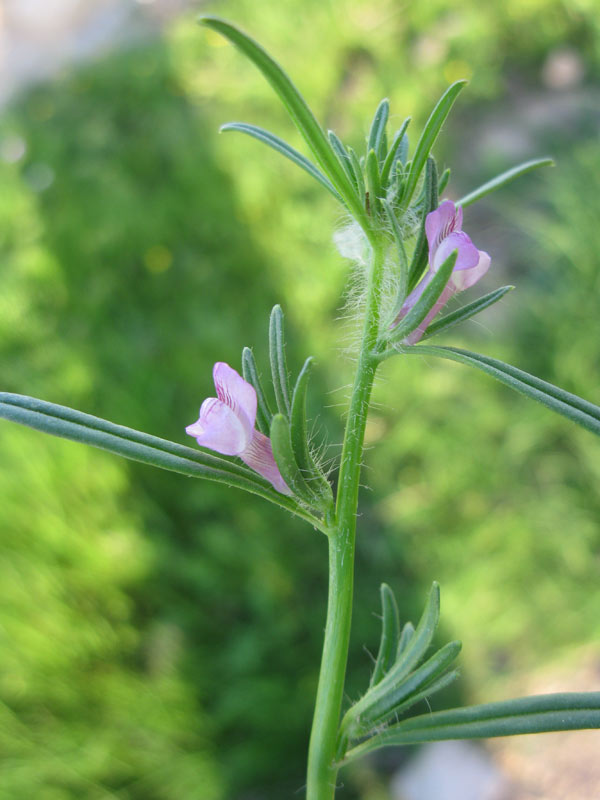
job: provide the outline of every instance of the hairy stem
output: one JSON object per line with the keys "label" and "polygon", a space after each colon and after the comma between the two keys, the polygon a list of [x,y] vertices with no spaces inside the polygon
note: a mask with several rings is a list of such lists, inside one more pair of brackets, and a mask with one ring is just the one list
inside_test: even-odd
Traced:
{"label": "hairy stem", "polygon": [[366,303],[363,333],[344,437],[337,496],[335,524],[329,535],[329,586],[327,616],[322,658],[309,750],[307,782],[307,800],[331,800],[334,796],[337,776],[336,751],[339,722],[342,704],[352,615],[355,540],[360,471],[365,431],[370,399],[377,363],[372,354],[378,335],[380,307],[380,293],[383,271],[384,252],[383,245],[372,237],[372,257]]}

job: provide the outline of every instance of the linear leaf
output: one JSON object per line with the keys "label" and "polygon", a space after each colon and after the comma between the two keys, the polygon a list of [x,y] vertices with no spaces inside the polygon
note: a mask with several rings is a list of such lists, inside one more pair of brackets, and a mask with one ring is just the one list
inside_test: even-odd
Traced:
{"label": "linear leaf", "polygon": [[421,340],[422,341],[440,333],[455,325],[472,317],[500,300],[509,292],[515,288],[512,284],[497,289],[454,311],[433,322],[426,330]]}
{"label": "linear leaf", "polygon": [[396,682],[387,684],[385,688],[374,687],[353,707],[348,712],[346,725],[350,733],[353,728],[365,730],[388,719],[390,715],[398,713],[413,704],[412,697],[419,694],[438,679],[448,668],[458,655],[461,649],[461,642],[453,641],[443,647],[419,667],[412,672]]}
{"label": "linear leaf", "polygon": [[554,166],[554,161],[550,158],[544,158],[527,161],[497,176],[466,195],[455,204],[464,207],[470,205],[483,197],[504,186],[523,175],[538,168],[546,166]]}
{"label": "linear leaf", "polygon": [[393,592],[387,584],[382,583],[380,589],[382,612],[382,629],[379,649],[375,665],[370,682],[370,686],[374,686],[387,672],[393,664],[396,658],[400,633],[400,626],[398,608]]}
{"label": "linear leaf", "polygon": [[545,732],[600,728],[600,692],[584,693],[563,693],[534,696],[426,714],[411,718],[392,726],[349,751],[344,761],[348,762],[358,757],[382,747],[414,744],[455,739],[487,738]]}
{"label": "linear leaf", "polygon": [[403,208],[408,207],[427,159],[443,125],[459,93],[466,84],[463,79],[454,83],[449,87],[438,102],[427,121],[417,144],[408,179],[405,186],[402,201]]}
{"label": "linear leaf", "polygon": [[246,346],[242,353],[242,370],[243,378],[253,386],[257,395],[257,410],[256,425],[260,432],[268,436],[270,428],[270,423],[273,415],[266,398],[264,392],[252,350]]}
{"label": "linear leaf", "polygon": [[279,412],[289,417],[291,407],[290,400],[289,378],[285,353],[284,322],[283,312],[279,305],[275,305],[271,311],[269,330],[269,346],[272,377],[274,391]]}
{"label": "linear leaf", "polygon": [[348,149],[348,153],[354,174],[357,181],[359,197],[362,204],[364,203],[366,191],[363,170],[359,158],[353,148],[349,146]]}
{"label": "linear leaf", "polygon": [[445,260],[428,284],[415,304],[402,319],[392,332],[391,340],[395,342],[401,341],[419,326],[436,303],[446,286],[456,263],[457,251],[453,251],[449,257]]}
{"label": "linear leaf", "polygon": [[373,149],[378,159],[381,160],[385,157],[385,131],[389,116],[389,100],[385,97],[377,107],[369,132],[367,147],[367,153]]}
{"label": "linear leaf", "polygon": [[312,506],[314,506],[314,494],[308,486],[295,459],[290,440],[290,427],[287,419],[283,414],[279,413],[274,415],[271,423],[270,436],[273,454],[277,465],[285,482],[294,493]]}
{"label": "linear leaf", "polygon": [[387,188],[388,183],[392,168],[396,159],[397,155],[399,155],[399,149],[405,137],[406,131],[411,121],[411,117],[407,117],[404,121],[401,127],[396,133],[385,159],[381,172],[381,183],[384,188]]}
{"label": "linear leaf", "polygon": [[[417,626],[410,638],[393,668],[389,671],[384,680],[389,685],[396,683],[407,674],[420,662],[431,643],[439,621],[440,607],[440,591],[438,582],[433,582],[425,608]],[[408,626],[405,626],[402,637],[403,638]]]}
{"label": "linear leaf", "polygon": [[329,180],[313,163],[297,150],[274,134],[257,126],[248,123],[232,122],[221,125],[220,132],[235,131],[244,133],[266,144],[290,160],[309,174],[325,187],[338,201],[343,202],[340,195]]}
{"label": "linear leaf", "polygon": [[446,168],[440,177],[438,185],[438,195],[442,195],[446,188],[449,182],[451,176],[451,172],[450,168]]}
{"label": "linear leaf", "polygon": [[237,487],[258,495],[286,508],[315,523],[314,519],[300,508],[293,499],[279,493],[263,478],[246,467],[209,454],[72,409],[27,396],[0,392],[0,417],[52,435],[93,446],[123,457],[192,477],[199,477]]}
{"label": "linear leaf", "polygon": [[411,622],[407,622],[404,626],[398,643],[397,655],[396,660],[400,660],[401,657],[407,648],[415,632],[415,628]]}
{"label": "linear leaf", "polygon": [[600,436],[600,407],[534,376],[496,359],[453,347],[422,345],[402,348],[402,354],[431,355],[455,361],[475,368],[493,377],[515,390],[541,403],[547,407]]}
{"label": "linear leaf", "polygon": [[308,444],[308,437],[306,415],[306,398],[309,379],[313,361],[312,357],[308,357],[298,377],[293,393],[290,420],[290,439],[293,453],[297,464],[307,484],[313,491],[320,502],[328,507],[332,504],[332,493],[331,486],[316,464],[310,452]]}
{"label": "linear leaf", "polygon": [[331,145],[334,151],[346,173],[352,182],[357,192],[359,191],[359,186],[358,179],[356,175],[348,152],[343,143],[335,133],[334,131],[329,130],[327,134]]}
{"label": "linear leaf", "polygon": [[215,16],[205,15],[198,18],[199,23],[208,27],[222,35],[238,48],[260,71],[279,97],[295,125],[313,153],[318,163],[330,179],[351,210],[359,220],[365,221],[364,210],[349,180],[331,148],[326,136],[308,105],[297,88],[279,64],[255,40],[227,21]]}
{"label": "linear leaf", "polygon": [[379,167],[377,156],[374,150],[372,149],[368,151],[366,159],[366,174],[371,200],[373,207],[376,207],[378,201],[382,195],[382,189],[380,180]]}
{"label": "linear leaf", "polygon": [[438,179],[436,163],[434,157],[428,157],[425,169],[425,177],[423,191],[423,203],[421,213],[421,222],[419,232],[413,253],[408,274],[408,291],[412,291],[422,275],[427,264],[429,251],[425,225],[428,214],[438,207]]}

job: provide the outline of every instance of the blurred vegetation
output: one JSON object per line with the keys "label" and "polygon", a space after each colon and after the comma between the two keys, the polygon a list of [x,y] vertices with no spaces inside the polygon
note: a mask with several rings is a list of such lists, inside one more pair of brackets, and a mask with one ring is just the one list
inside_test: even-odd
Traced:
{"label": "blurred vegetation", "polygon": [[[350,331],[338,320],[347,269],[331,244],[331,228],[341,221],[330,200],[289,164],[244,137],[215,135],[219,124],[234,118],[256,122],[296,140],[268,87],[231,48],[196,27],[190,15],[169,28],[160,40],[139,44],[28,92],[3,115],[0,140],[27,146],[22,158],[0,160],[0,249],[3,283],[0,295],[0,372],[2,389],[36,395],[179,441],[203,398],[212,393],[211,366],[216,359],[238,364],[242,345],[250,344],[265,365],[267,311],[279,301],[287,311],[291,366],[312,352],[320,360],[311,397],[316,425],[337,453],[351,360],[338,357]],[[254,498],[126,462],[2,423],[0,442],[1,551],[0,800],[30,795],[41,800],[208,800],[292,797],[301,788],[326,599],[326,549],[321,537]],[[511,280],[519,288],[482,320],[447,334],[447,341],[493,354],[597,401],[600,230],[596,217],[600,152],[596,140],[600,31],[592,0],[465,3],[323,0],[273,4],[235,0],[211,7],[245,26],[284,62],[324,123],[359,145],[373,107],[386,94],[398,121],[411,112],[417,129],[448,80],[471,77],[439,151],[456,172],[449,194],[456,195],[520,159],[552,152],[559,168],[528,178],[467,213],[467,227],[477,245],[492,252],[493,267],[481,292]],[[432,578],[442,582],[443,623],[465,643],[461,691],[466,699],[491,699],[513,675],[570,652],[600,635],[596,593],[600,562],[599,445],[586,433],[458,365],[399,361],[384,366],[371,422],[360,524],[356,613],[348,693],[365,682],[377,636],[378,583],[384,579],[398,589],[405,613],[415,617]],[[550,57],[566,49],[578,57],[584,78],[569,90],[548,88],[541,79]],[[378,785],[359,768],[342,795],[374,798]]]}

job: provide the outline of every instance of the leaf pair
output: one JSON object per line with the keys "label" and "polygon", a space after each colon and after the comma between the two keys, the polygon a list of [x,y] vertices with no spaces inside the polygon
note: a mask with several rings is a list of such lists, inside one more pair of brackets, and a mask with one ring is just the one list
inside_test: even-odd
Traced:
{"label": "leaf pair", "polygon": [[224,36],[255,64],[279,97],[299,132],[315,157],[316,165],[278,137],[262,128],[244,123],[230,123],[221,130],[238,130],[266,143],[304,169],[330,191],[337,199],[342,201],[363,227],[368,228],[368,222],[365,211],[356,189],[311,110],[297,88],[282,68],[257,42],[235,26],[222,19],[212,16],[201,16],[199,22]]}
{"label": "leaf pair", "polygon": [[277,411],[272,412],[261,383],[252,351],[248,348],[244,349],[242,356],[243,378],[254,386],[257,394],[257,425],[262,432],[270,437],[275,460],[285,482],[301,502],[323,511],[329,510],[333,503],[331,486],[312,456],[309,444],[306,411],[306,401],[308,385],[313,358],[307,359],[291,392],[285,349],[284,315],[280,306],[276,305],[272,310],[269,327],[269,351],[272,383]]}
{"label": "leaf pair", "polygon": [[364,696],[347,711],[340,725],[338,754],[341,758],[350,743],[368,737],[419,701],[439,691],[454,680],[458,672],[449,668],[461,650],[460,642],[450,642],[426,660],[425,656],[432,642],[439,620],[439,585],[434,583],[430,592],[426,607],[416,629],[408,622],[401,631],[396,603],[392,590],[384,583],[381,588],[382,614],[382,631],[379,650],[369,689]]}

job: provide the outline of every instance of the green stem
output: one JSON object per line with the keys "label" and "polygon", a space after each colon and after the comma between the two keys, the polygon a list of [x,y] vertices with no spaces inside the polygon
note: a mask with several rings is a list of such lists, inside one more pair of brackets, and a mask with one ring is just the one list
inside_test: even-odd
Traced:
{"label": "green stem", "polygon": [[360,473],[365,430],[371,393],[377,362],[371,354],[378,338],[380,306],[380,291],[383,271],[384,251],[382,244],[373,237],[371,241],[373,252],[366,303],[364,326],[357,370],[353,387],[344,438],[337,495],[335,524],[329,535],[329,586],[327,616],[322,658],[309,750],[307,781],[307,800],[331,800],[334,796],[337,776],[336,751],[351,626],[356,522]]}

